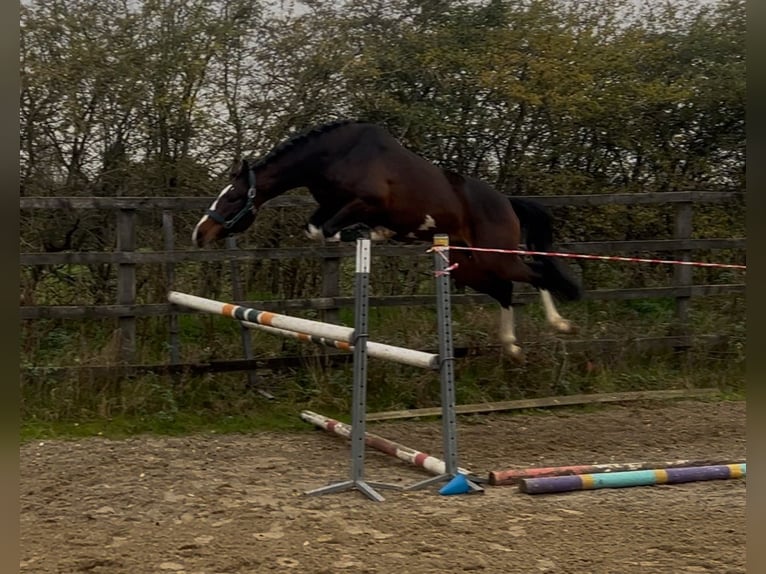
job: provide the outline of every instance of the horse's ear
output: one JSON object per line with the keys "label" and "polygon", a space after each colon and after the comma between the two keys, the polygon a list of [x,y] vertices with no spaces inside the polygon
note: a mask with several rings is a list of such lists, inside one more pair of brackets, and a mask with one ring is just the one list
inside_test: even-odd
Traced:
{"label": "horse's ear", "polygon": [[230,178],[233,179],[240,173],[241,168],[241,164],[238,160],[234,159],[231,164],[230,166],[229,173]]}

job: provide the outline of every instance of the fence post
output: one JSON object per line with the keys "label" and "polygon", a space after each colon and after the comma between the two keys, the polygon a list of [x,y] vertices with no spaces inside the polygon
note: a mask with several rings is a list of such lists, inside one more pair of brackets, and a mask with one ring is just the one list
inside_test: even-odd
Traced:
{"label": "fence post", "polygon": [[[232,287],[232,296],[235,303],[239,302],[243,302],[245,297],[241,280],[239,261],[233,258],[230,263]],[[243,352],[245,360],[252,360],[254,356],[250,329],[240,325],[241,339],[243,348]],[[251,369],[247,371],[247,388],[255,390],[267,398],[272,399],[275,397],[264,390],[257,388],[257,376],[255,370]],[[237,250],[236,238],[232,236],[226,237],[226,248],[230,250]]]}
{"label": "fence post", "polygon": [[[692,238],[693,206],[692,201],[684,201],[676,205],[674,237],[679,240],[687,240]],[[690,295],[677,295],[675,315],[676,319],[676,333],[683,335],[689,335],[689,316]],[[692,267],[684,265],[675,265],[674,270],[674,287],[687,287],[692,285]],[[682,250],[678,259],[690,262],[691,250]]]}
{"label": "fence post", "polygon": [[[179,331],[178,314],[173,312],[171,307],[168,321],[170,344],[170,360],[171,364],[178,364],[180,361],[180,352]],[[171,253],[174,249],[174,221],[172,211],[163,211],[162,221],[164,245],[165,252]],[[173,261],[168,260],[165,265],[165,270],[167,289],[169,291],[175,289],[175,265]]]}
{"label": "fence post", "polygon": [[[340,297],[340,257],[329,257],[322,260],[322,274],[321,297]],[[336,307],[322,310],[321,319],[323,322],[334,323],[339,323],[339,309]]]}
{"label": "fence post", "polygon": [[[119,349],[119,360],[127,364],[134,362],[136,353],[136,320],[134,315],[128,314],[118,317]],[[117,252],[134,252],[136,243],[135,214],[135,209],[121,208],[117,214]],[[132,263],[118,263],[117,305],[135,305],[136,299],[136,266]]]}

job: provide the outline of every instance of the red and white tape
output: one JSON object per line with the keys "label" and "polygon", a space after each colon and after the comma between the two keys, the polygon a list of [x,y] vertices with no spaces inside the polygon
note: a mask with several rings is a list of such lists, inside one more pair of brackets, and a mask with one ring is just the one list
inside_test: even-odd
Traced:
{"label": "red and white tape", "polygon": [[[674,260],[628,257],[601,255],[568,253],[564,252],[552,252],[525,250],[517,249],[509,250],[455,246],[446,246],[448,247],[435,246],[430,249],[440,252],[450,250],[458,250],[509,254],[524,255],[531,255],[552,256],[565,258],[610,261],[644,263],[682,265],[696,267],[720,268],[746,270],[746,265]],[[458,264],[453,264],[446,270],[448,271],[455,268]]]}

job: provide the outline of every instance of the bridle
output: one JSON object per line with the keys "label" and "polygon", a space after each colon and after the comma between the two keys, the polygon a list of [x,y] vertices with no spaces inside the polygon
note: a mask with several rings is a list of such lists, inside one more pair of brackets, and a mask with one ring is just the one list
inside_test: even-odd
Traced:
{"label": "bridle", "polygon": [[230,229],[232,227],[253,208],[256,194],[256,178],[252,167],[248,167],[248,183],[249,187],[247,193],[247,199],[245,204],[241,210],[228,219],[209,209],[205,212],[209,217],[221,225],[226,229]]}

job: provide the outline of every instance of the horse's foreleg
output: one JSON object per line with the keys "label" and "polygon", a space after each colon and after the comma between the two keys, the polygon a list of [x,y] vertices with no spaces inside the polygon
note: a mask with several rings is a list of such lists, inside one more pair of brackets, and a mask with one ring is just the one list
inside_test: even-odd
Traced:
{"label": "horse's foreleg", "polygon": [[515,332],[515,328],[514,311],[512,305],[505,307],[501,307],[500,329],[499,338],[505,349],[512,359],[520,363],[525,362],[525,356],[523,351],[520,346],[516,344],[517,340]]}
{"label": "horse's foreleg", "polygon": [[359,199],[355,199],[345,205],[329,218],[322,226],[322,233],[325,238],[336,236],[342,229],[355,224],[365,223],[372,210],[371,206],[366,202]]}
{"label": "horse's foreleg", "polygon": [[543,289],[539,289],[540,296],[545,314],[546,320],[558,333],[563,333],[570,334],[576,331],[574,324],[561,316],[555,306],[553,298],[548,290]]}
{"label": "horse's foreleg", "polygon": [[331,237],[325,238],[322,230],[323,224],[335,214],[338,209],[322,206],[320,206],[310,217],[305,229],[305,233],[308,238],[312,240],[321,241],[325,240],[330,241],[340,241],[340,234],[336,233]]}
{"label": "horse's foreleg", "polygon": [[315,226],[313,223],[309,222],[306,227],[305,232],[306,236],[310,239],[316,241],[340,242],[340,234],[339,232],[330,237],[325,237],[322,231],[321,227]]}

